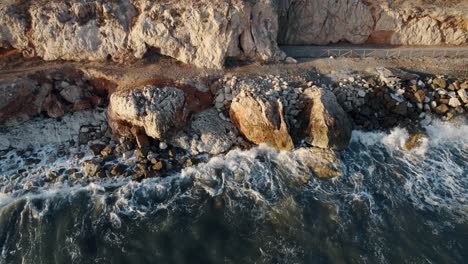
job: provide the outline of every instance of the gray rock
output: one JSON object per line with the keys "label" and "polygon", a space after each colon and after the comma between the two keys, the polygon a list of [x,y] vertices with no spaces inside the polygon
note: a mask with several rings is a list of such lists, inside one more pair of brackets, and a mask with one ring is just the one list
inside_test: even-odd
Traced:
{"label": "gray rock", "polygon": [[177,127],[184,126],[188,113],[185,108],[185,95],[182,90],[172,87],[160,87],[150,86],[152,85],[127,91],[117,92],[111,95],[109,109],[109,123],[115,132],[122,135],[126,135],[125,129],[129,129],[125,126],[121,126],[122,122],[131,124],[134,126],[144,128],[147,135],[158,139],[166,137],[170,131]]}
{"label": "gray rock", "polygon": [[70,103],[75,103],[81,100],[83,95],[83,89],[77,86],[73,85],[65,88],[60,92],[60,94],[64,99]]}
{"label": "gray rock", "polygon": [[200,153],[208,153],[214,155],[220,154],[228,151],[236,141],[237,134],[237,130],[231,123],[220,118],[216,110],[212,108],[199,113],[193,116],[190,129],[194,133],[200,137],[190,136],[183,132],[179,132],[176,136],[171,139],[171,144],[175,145],[188,151],[193,155]]}

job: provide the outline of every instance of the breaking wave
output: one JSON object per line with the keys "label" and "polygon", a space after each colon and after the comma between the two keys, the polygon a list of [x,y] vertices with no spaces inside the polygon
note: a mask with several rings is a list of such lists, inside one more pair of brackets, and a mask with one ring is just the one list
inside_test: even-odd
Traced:
{"label": "breaking wave", "polygon": [[[280,152],[264,146],[245,151],[235,150],[165,178],[152,178],[137,182],[124,178],[100,179],[76,182],[67,178],[50,185],[44,178],[47,171],[68,166],[67,162],[80,162],[59,160],[49,164],[42,164],[44,173],[25,172],[23,176],[9,175],[6,168],[0,181],[0,263],[152,263],[160,261],[166,263],[240,263],[334,263],[347,260],[362,263],[429,262],[459,263],[466,259],[468,243],[465,234],[468,227],[468,126],[465,121],[447,123],[435,121],[425,127],[428,138],[412,151],[403,150],[410,133],[406,129],[396,128],[388,133],[354,131],[349,149],[340,154],[344,172],[342,177],[324,181],[313,177],[307,183],[303,180],[314,173],[300,161],[299,152]],[[10,153],[11,159],[20,164],[19,158]],[[5,169],[8,161],[2,160],[0,165]]]}

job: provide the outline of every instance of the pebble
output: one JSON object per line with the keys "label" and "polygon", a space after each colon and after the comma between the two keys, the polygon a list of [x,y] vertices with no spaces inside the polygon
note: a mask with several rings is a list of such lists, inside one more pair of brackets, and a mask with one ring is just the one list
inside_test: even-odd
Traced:
{"label": "pebble", "polygon": [[162,150],[164,150],[168,148],[168,145],[164,142],[160,142],[159,144],[159,148]]}
{"label": "pebble", "polygon": [[358,92],[358,96],[361,97],[365,97],[366,96],[366,92],[363,90],[359,90]]}
{"label": "pebble", "polygon": [[456,108],[455,107],[461,106],[461,105],[460,101],[456,98],[450,98],[449,103],[448,102],[449,106]]}

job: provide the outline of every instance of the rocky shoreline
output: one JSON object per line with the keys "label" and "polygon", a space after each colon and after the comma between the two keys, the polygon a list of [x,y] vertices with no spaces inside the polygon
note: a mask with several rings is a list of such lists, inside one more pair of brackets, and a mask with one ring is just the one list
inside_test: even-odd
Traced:
{"label": "rocky shoreline", "polygon": [[[0,160],[2,172],[20,180],[25,174],[35,174],[38,178],[37,184],[51,184],[55,181],[67,180],[88,182],[103,177],[130,177],[135,180],[168,175],[190,167],[236,148],[247,149],[260,144],[300,154],[303,163],[314,171],[316,176],[324,179],[341,175],[338,156],[347,146],[353,129],[374,130],[390,129],[397,126],[404,126],[413,131],[404,147],[409,151],[418,146],[425,137],[420,125],[435,119],[449,120],[458,116],[465,116],[468,109],[468,80],[435,76],[420,76],[397,69],[380,67],[368,72],[338,71],[325,75],[313,71],[306,75],[270,76],[240,76],[226,75],[189,84],[174,80],[150,80],[126,89],[119,89],[113,81],[95,78],[75,69],[44,71],[2,82],[1,89],[6,92],[0,108],[1,121]],[[57,171],[47,169],[48,165],[61,161],[68,164]]]}

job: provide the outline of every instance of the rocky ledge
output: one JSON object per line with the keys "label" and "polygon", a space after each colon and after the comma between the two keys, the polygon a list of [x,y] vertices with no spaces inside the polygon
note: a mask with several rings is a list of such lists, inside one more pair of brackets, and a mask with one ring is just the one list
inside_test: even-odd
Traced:
{"label": "rocky ledge", "polygon": [[[291,151],[301,157],[305,166],[311,167],[317,177],[328,178],[341,175],[337,155],[348,146],[352,129],[386,129],[398,126],[410,126],[416,133],[410,136],[405,148],[410,151],[426,138],[417,124],[436,118],[451,119],[468,111],[468,80],[448,78],[443,76],[421,76],[400,70],[380,67],[367,72],[342,71],[324,75],[312,71],[302,76],[220,76],[201,81],[193,81],[189,84],[173,80],[149,80],[126,88],[116,87],[111,81],[94,79],[80,71],[71,71],[65,76],[53,71],[40,72],[10,81],[5,87],[19,87],[4,97],[0,109],[3,124],[0,145],[0,161],[20,159],[3,169],[8,173],[17,173],[20,165],[28,166],[65,158],[75,165],[67,170],[68,176],[87,181],[96,177],[131,176],[136,179],[166,175],[236,148],[243,149],[262,144],[284,151]],[[37,153],[38,145],[63,144],[59,151]],[[31,109],[13,107],[28,102]],[[88,107],[76,108],[83,101],[88,102]],[[24,122],[25,116],[32,120]],[[54,104],[49,103],[52,96]]]}

